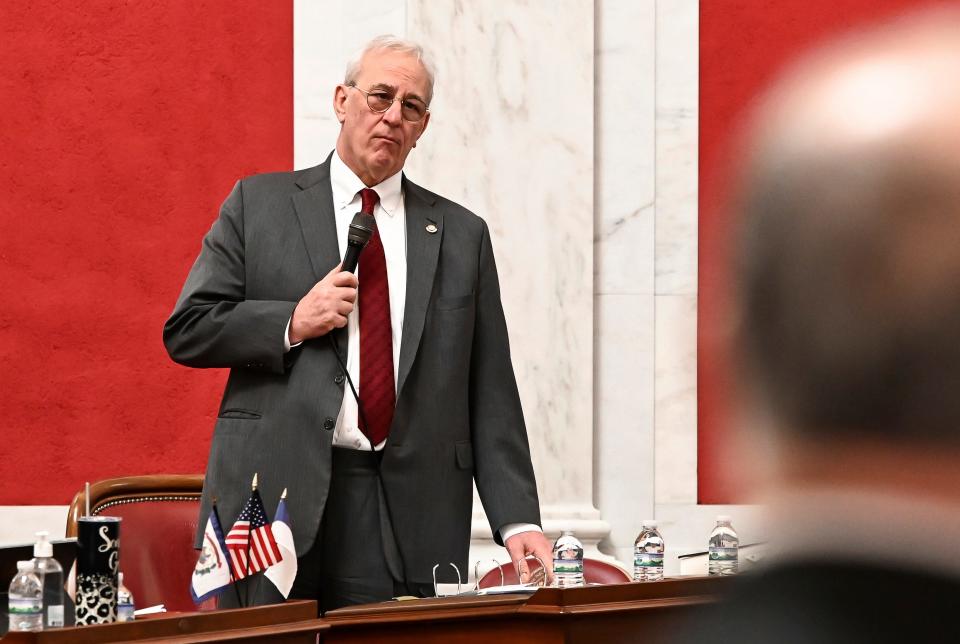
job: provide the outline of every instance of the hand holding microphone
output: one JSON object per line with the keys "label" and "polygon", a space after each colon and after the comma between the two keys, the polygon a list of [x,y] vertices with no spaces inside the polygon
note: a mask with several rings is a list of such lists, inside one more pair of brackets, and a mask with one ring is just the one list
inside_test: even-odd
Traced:
{"label": "hand holding microphone", "polygon": [[322,336],[337,328],[346,327],[348,314],[353,310],[357,295],[358,280],[354,274],[360,254],[372,235],[376,225],[373,216],[357,212],[349,227],[347,248],[342,263],[333,269],[298,302],[291,319],[289,330],[289,340],[292,345],[311,338]]}

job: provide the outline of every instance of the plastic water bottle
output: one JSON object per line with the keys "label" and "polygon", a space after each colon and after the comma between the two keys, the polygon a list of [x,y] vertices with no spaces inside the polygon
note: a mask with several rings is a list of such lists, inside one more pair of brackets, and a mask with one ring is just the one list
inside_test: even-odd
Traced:
{"label": "plastic water bottle", "polygon": [[135,605],[133,595],[124,584],[124,576],[123,572],[118,572],[117,619],[118,622],[134,621],[135,617],[134,613],[135,609]]}
{"label": "plastic water bottle", "polygon": [[53,549],[48,537],[48,532],[44,531],[36,533],[37,541],[34,546],[32,563],[35,571],[43,587],[43,625],[44,629],[64,627],[64,578],[62,566],[53,556]]}
{"label": "plastic water bottle", "polygon": [[649,581],[657,581],[663,579],[664,549],[664,541],[657,529],[657,522],[653,520],[644,520],[642,529],[635,542],[634,551],[634,581],[644,582]]}
{"label": "plastic water bottle", "polygon": [[560,587],[584,586],[583,563],[583,547],[581,542],[575,537],[571,531],[564,531],[553,546],[555,586]]}
{"label": "plastic water bottle", "polygon": [[730,516],[720,515],[717,519],[716,525],[710,535],[708,552],[709,556],[708,571],[709,575],[732,575],[738,572],[738,559],[739,539],[731,524]]}
{"label": "plastic water bottle", "polygon": [[41,631],[43,626],[43,617],[42,606],[43,588],[40,580],[36,574],[31,561],[18,561],[17,566],[18,571],[9,586],[9,631]]}

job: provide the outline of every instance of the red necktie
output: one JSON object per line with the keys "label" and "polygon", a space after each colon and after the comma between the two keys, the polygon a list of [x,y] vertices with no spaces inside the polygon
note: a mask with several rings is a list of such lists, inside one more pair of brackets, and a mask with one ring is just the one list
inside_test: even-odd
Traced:
{"label": "red necktie", "polygon": [[[360,338],[360,395],[368,425],[364,432],[374,445],[378,444],[388,436],[393,417],[395,404],[395,394],[392,337],[388,280],[383,246],[377,227],[359,258],[359,289],[358,294]],[[363,213],[373,216],[374,209],[380,198],[374,190],[366,188],[360,191]]]}

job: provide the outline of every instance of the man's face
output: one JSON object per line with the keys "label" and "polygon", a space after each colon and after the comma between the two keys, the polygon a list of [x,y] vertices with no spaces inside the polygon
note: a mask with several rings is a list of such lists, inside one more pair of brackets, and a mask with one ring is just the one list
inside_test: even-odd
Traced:
{"label": "man's face", "polygon": [[366,92],[374,92],[400,98],[416,98],[426,104],[428,89],[427,75],[423,67],[414,56],[394,51],[385,50],[369,52],[362,60],[356,81],[356,88],[341,85],[337,87],[334,99],[334,109],[342,127],[337,144],[337,150],[344,162],[370,187],[401,170],[409,153],[425,129],[430,115],[428,111],[421,121],[412,122],[402,118],[400,102],[393,102],[385,113],[375,113],[368,107]]}

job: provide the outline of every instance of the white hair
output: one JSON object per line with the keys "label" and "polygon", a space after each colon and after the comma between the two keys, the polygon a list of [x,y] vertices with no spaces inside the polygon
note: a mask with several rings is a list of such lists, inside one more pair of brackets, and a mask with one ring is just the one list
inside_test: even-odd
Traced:
{"label": "white hair", "polygon": [[414,56],[423,67],[426,73],[428,84],[426,101],[428,105],[432,101],[436,69],[433,63],[421,45],[413,41],[400,38],[390,34],[375,37],[370,41],[353,57],[349,61],[346,67],[344,84],[354,84],[359,73],[362,60],[368,53],[375,51],[389,50]]}

